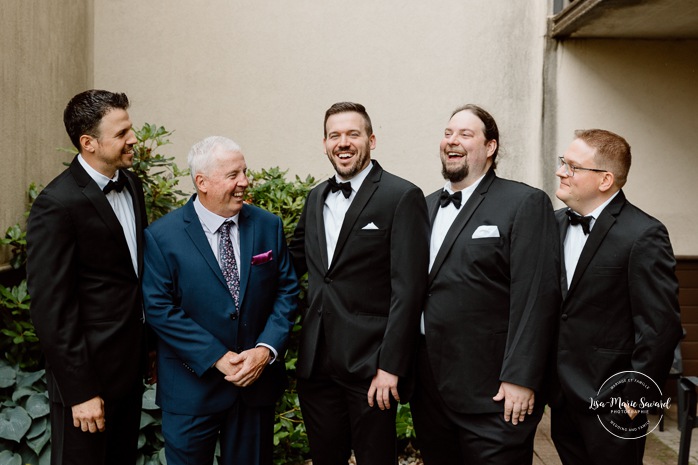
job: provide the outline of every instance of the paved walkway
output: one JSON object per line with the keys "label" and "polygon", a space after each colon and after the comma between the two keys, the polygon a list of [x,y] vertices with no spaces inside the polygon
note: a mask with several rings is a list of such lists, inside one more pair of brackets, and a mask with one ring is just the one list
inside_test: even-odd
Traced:
{"label": "paved walkway", "polygon": [[[658,428],[649,435],[647,439],[644,461],[644,465],[674,465],[678,463],[678,455],[681,433],[677,427],[676,406],[672,407],[665,416],[664,432],[660,432]],[[549,411],[547,410],[538,428],[534,447],[534,465],[562,465],[550,437],[550,422]],[[698,430],[694,430],[690,455],[690,465],[698,465]]]}

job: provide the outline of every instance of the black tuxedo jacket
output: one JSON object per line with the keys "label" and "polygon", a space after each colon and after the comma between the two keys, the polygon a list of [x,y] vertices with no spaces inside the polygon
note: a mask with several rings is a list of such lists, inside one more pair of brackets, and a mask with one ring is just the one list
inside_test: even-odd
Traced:
{"label": "black tuxedo jacket", "polygon": [[[503,381],[531,388],[538,393],[541,389],[553,337],[555,316],[560,305],[558,239],[557,230],[551,202],[545,193],[524,184],[498,178],[492,168],[485,176],[459,213],[446,236],[429,274],[425,310],[425,331],[428,359],[440,394],[449,408],[460,413],[487,413],[503,411],[503,403],[492,401]],[[439,208],[440,189],[426,198],[432,224]],[[497,232],[483,237],[483,231],[492,230],[493,225]]]}
{"label": "black tuxedo jacket", "polygon": [[[563,396],[553,400],[553,406],[566,399],[574,407],[589,412],[590,398],[599,399],[596,394],[608,378],[621,371],[638,371],[650,377],[662,388],[670,368],[674,350],[681,336],[678,297],[678,285],[674,270],[675,260],[667,231],[661,223],[628,202],[621,190],[599,215],[584,246],[568,291],[563,250],[562,285],[564,297],[560,315],[556,366],[560,388]],[[561,242],[563,245],[569,224],[564,208],[556,212]],[[600,396],[632,397],[636,394],[643,395],[641,391],[619,393],[628,390],[631,383],[619,384],[615,393],[604,391]]]}
{"label": "black tuxedo jacket", "polygon": [[147,222],[141,183],[132,172],[121,170],[128,180],[127,187],[133,200],[137,237],[139,274],[135,273],[123,230],[105,195],[80,164],[76,157],[70,166],[41,192],[32,207],[27,226],[28,259],[27,264],[28,285],[31,298],[31,314],[46,360],[49,387],[54,401],[61,400],[68,407],[100,395],[105,399],[118,398],[131,392],[139,381],[144,367],[142,305],[139,279],[142,269],[143,229]]}
{"label": "black tuxedo jacket", "polygon": [[[356,194],[346,214],[339,236],[332,265],[328,261],[323,211],[327,182],[323,182],[310,192],[290,248],[299,277],[308,271],[309,285],[308,308],[304,316],[296,374],[302,378],[310,377],[317,354],[318,341],[323,330],[332,368],[337,375],[354,382],[370,381],[379,368],[395,375],[406,376],[411,365],[426,281],[428,258],[428,222],[423,192],[411,183],[388,173],[374,160],[372,169]],[[366,229],[372,222],[378,229]]]}

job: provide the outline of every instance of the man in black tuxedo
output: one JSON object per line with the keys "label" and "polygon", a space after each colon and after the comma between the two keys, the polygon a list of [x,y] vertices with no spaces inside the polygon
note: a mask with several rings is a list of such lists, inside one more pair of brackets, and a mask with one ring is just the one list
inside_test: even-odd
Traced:
{"label": "man in black tuxedo", "polygon": [[532,462],[534,433],[544,406],[540,394],[552,339],[554,320],[560,301],[557,229],[550,200],[545,193],[524,184],[499,178],[495,173],[499,134],[495,119],[477,105],[465,105],[454,112],[446,128],[440,147],[443,177],[448,181],[445,187],[426,197],[431,223],[430,264],[417,367],[417,387],[411,404],[418,443],[426,465],[443,464],[523,464]]}
{"label": "man in black tuxedo", "polygon": [[[594,129],[577,131],[575,139],[560,160],[560,167],[556,174],[561,180],[556,195],[569,207],[556,211],[562,245],[562,285],[564,298],[559,319],[559,332],[556,357],[556,392],[551,402],[552,436],[563,464],[642,464],[645,439],[621,439],[623,425],[646,425],[645,412],[628,404],[646,397],[649,402],[656,390],[638,389],[641,383],[627,381],[612,384],[613,389],[599,391],[608,378],[620,372],[633,371],[625,375],[651,385],[646,376],[662,387],[670,368],[674,351],[681,334],[678,299],[678,283],[674,272],[675,260],[667,232],[662,224],[627,201],[622,189],[626,181],[631,162],[630,146],[623,138],[609,131]],[[623,399],[623,410],[591,409],[591,401],[607,402],[612,398]]]}
{"label": "man in black tuxedo", "polygon": [[142,232],[147,222],[141,182],[127,169],[133,164],[133,145],[137,142],[127,110],[129,102],[125,94],[91,89],[72,98],[64,112],[64,122],[70,139],[79,152],[69,167],[44,189],[33,204],[27,226],[28,261],[27,270],[29,291],[32,297],[31,314],[45,357],[51,413],[52,439],[51,464],[132,464],[136,462],[145,352],[143,314],[139,277],[142,270]]}
{"label": "man in black tuxedo", "polygon": [[299,394],[313,461],[315,465],[346,464],[353,448],[359,465],[397,463],[395,425],[396,401],[407,399],[404,390],[412,362],[426,275],[428,232],[426,208],[422,191],[412,184],[385,171],[369,154],[376,144],[369,116],[361,104],[345,102],[332,105],[325,114],[324,150],[337,174],[314,188],[309,195],[290,247],[298,275],[308,272],[309,283],[308,308],[304,315],[297,368]]}

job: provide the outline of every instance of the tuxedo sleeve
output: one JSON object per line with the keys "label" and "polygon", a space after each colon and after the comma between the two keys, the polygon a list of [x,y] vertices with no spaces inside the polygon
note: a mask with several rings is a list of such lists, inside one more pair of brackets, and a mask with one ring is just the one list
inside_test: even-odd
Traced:
{"label": "tuxedo sleeve", "polygon": [[158,242],[149,229],[145,229],[145,243],[143,285],[143,297],[147,322],[157,334],[161,342],[168,345],[177,355],[179,359],[188,365],[200,377],[219,360],[229,350],[224,344],[190,317],[179,304],[181,291],[177,288],[177,277],[180,271],[172,268],[165,258]]}
{"label": "tuxedo sleeve", "polygon": [[682,333],[679,313],[678,292],[678,284],[675,272],[675,259],[666,229],[660,223],[656,223],[640,237],[631,248],[628,269],[629,294],[635,337],[635,346],[631,358],[632,369],[648,376],[662,386],[668,374],[673,358],[673,353]]}
{"label": "tuxedo sleeve", "polygon": [[544,192],[535,190],[522,200],[518,206],[512,227],[510,249],[510,291],[509,324],[505,353],[500,377],[501,381],[524,386],[537,391],[541,389],[555,332],[554,327],[561,300],[559,284],[560,262],[559,231],[550,200]]}
{"label": "tuxedo sleeve", "polygon": [[262,332],[258,338],[257,344],[265,344],[274,347],[278,354],[283,354],[287,346],[289,335],[294,323],[295,313],[297,306],[297,298],[299,291],[298,284],[286,243],[281,220],[278,218],[276,236],[277,240],[276,249],[278,251],[277,268],[278,277],[275,292],[276,296],[271,313]]}
{"label": "tuxedo sleeve", "polygon": [[391,231],[390,246],[390,261],[391,289],[390,308],[387,325],[380,351],[378,368],[398,376],[407,376],[418,331],[420,314],[423,306],[427,280],[429,246],[428,241],[429,229],[426,203],[422,192],[416,187],[405,192],[397,206]]}
{"label": "tuxedo sleeve", "polygon": [[28,259],[27,264],[28,286],[32,300],[30,310],[36,333],[50,369],[66,406],[79,404],[100,394],[101,390],[88,346],[84,337],[78,290],[78,235],[68,210],[58,199],[45,192],[38,196],[32,207],[27,226]]}

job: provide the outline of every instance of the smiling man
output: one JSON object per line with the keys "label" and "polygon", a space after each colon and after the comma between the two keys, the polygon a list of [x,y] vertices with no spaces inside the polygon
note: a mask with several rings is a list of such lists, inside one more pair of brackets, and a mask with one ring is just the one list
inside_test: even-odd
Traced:
{"label": "smiling man", "polygon": [[136,464],[145,350],[139,275],[142,269],[142,232],[147,220],[141,183],[128,169],[133,165],[133,145],[137,142],[128,113],[129,101],[125,94],[98,90],[90,90],[74,96],[65,108],[64,121],[68,135],[79,153],[68,168],[44,189],[33,204],[27,226],[28,261],[27,268],[29,291],[32,297],[31,315],[45,356],[49,398],[51,402],[52,449],[51,464]]}
{"label": "smiling man", "polygon": [[298,286],[279,217],[242,201],[248,184],[246,163],[240,147],[230,139],[214,136],[203,140],[192,147],[187,160],[197,192],[186,205],[155,222],[147,229],[143,284],[146,319],[158,336],[158,383],[156,400],[163,412],[163,432],[167,464],[212,464],[218,438],[221,446],[220,464],[272,465],[274,405],[286,385],[285,365],[282,359],[295,315]]}
{"label": "smiling man", "polygon": [[[576,138],[560,159],[560,166],[556,173],[560,180],[556,196],[568,206],[556,212],[563,244],[562,284],[564,299],[560,313],[556,363],[555,395],[552,400],[552,437],[563,463],[567,465],[598,465],[610,463],[636,465],[642,464],[646,432],[646,414],[630,407],[620,412],[590,409],[590,401],[599,405],[613,398],[622,399],[623,403],[658,400],[638,387],[640,383],[619,383],[609,392],[600,390],[608,378],[622,371],[641,373],[662,387],[671,365],[674,351],[681,334],[675,261],[667,231],[662,224],[627,201],[622,189],[626,182],[631,163],[630,147],[625,139],[609,131],[593,129],[576,131]],[[624,434],[639,425],[642,433]]]}
{"label": "smiling man", "polygon": [[551,202],[545,193],[524,184],[500,178],[494,173],[499,146],[499,131],[494,118],[482,108],[471,104],[459,108],[452,113],[440,144],[440,157],[446,185],[426,198],[431,225],[429,276],[417,365],[417,387],[411,404],[418,441],[426,465],[471,464],[524,464],[532,462],[534,434],[544,407],[540,397],[552,339],[554,320],[560,302],[557,230]]}
{"label": "smiling man", "polygon": [[369,117],[363,105],[347,102],[333,104],[325,114],[323,149],[337,174],[314,188],[309,195],[290,247],[298,275],[309,272],[308,308],[304,314],[297,371],[299,396],[314,465],[346,464],[353,448],[359,465],[387,465],[397,463],[395,424],[397,401],[407,400],[406,383],[410,370],[426,276],[428,232],[425,201],[421,190],[412,184],[385,171],[370,155],[377,143]]}

